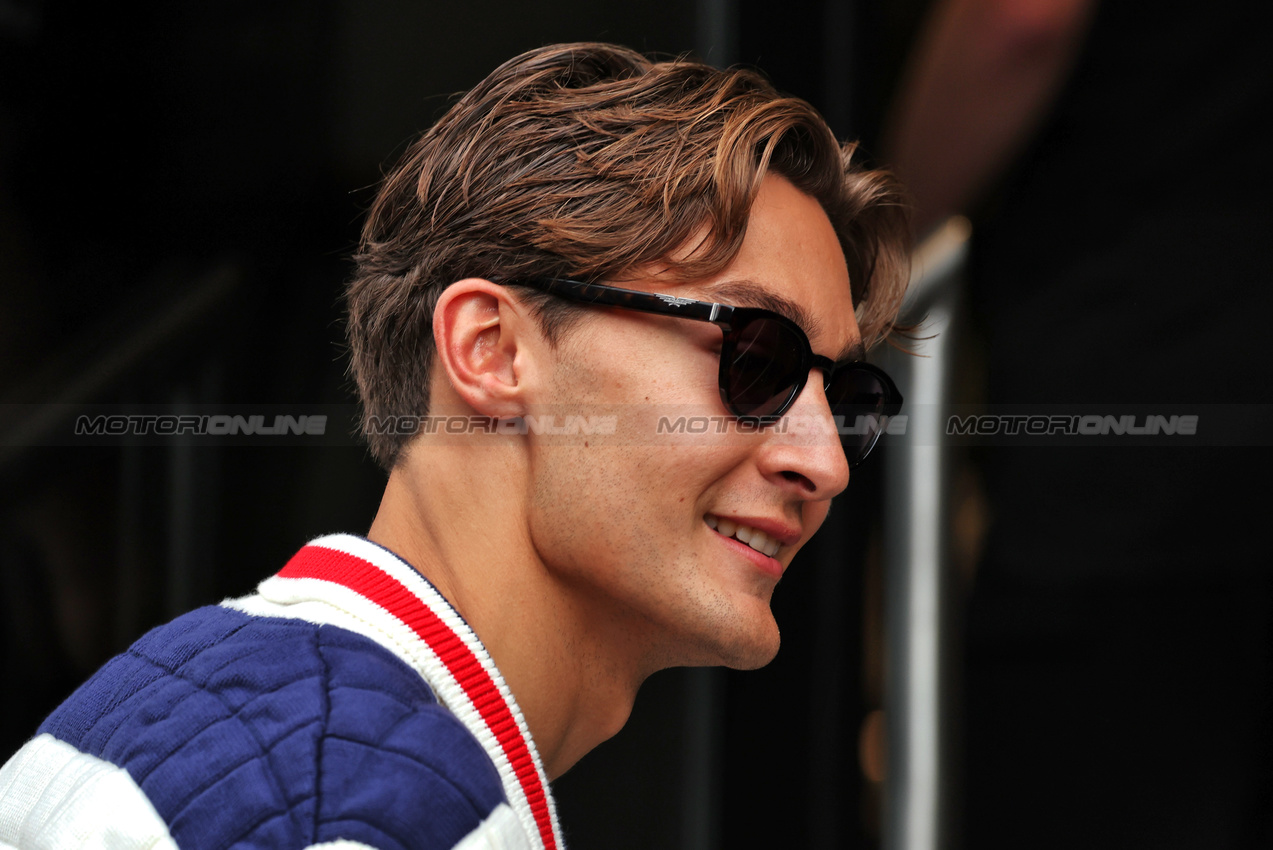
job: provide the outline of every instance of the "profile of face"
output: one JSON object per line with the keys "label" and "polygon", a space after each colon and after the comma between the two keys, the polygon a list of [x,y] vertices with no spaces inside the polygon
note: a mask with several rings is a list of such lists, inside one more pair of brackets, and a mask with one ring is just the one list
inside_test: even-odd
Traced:
{"label": "profile of face", "polygon": [[[777,652],[780,634],[769,607],[772,592],[793,557],[824,521],[831,498],[846,488],[850,470],[836,434],[771,427],[717,435],[715,426],[697,440],[658,438],[652,425],[660,413],[692,410],[728,418],[717,384],[722,331],[710,324],[614,309],[591,309],[558,345],[546,405],[566,401],[576,410],[620,411],[613,436],[565,444],[531,442],[532,489],[527,530],[536,553],[557,580],[576,591],[600,629],[630,636],[653,667],[718,664],[745,669],[765,665]],[[844,256],[833,227],[818,202],[779,176],[765,177],[739,254],[727,268],[712,277],[673,286],[659,281],[656,274],[615,282],[622,287],[742,306],[756,306],[767,294],[792,302],[814,321],[804,328],[815,353],[839,360],[860,343]],[[816,372],[786,414],[788,418],[826,422],[831,414]]]}

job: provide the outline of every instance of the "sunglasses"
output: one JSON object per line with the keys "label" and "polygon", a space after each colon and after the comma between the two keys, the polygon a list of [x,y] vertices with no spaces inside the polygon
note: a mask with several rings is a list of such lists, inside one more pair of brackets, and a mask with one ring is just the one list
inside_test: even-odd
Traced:
{"label": "sunglasses", "polygon": [[823,377],[823,388],[837,426],[850,468],[859,465],[875,446],[888,418],[898,414],[903,400],[899,390],[884,371],[866,362],[851,360],[837,362],[813,352],[806,333],[791,319],[766,309],[734,306],[564,279],[533,279],[509,281],[576,302],[709,322],[720,327],[724,335],[720,358],[719,385],[722,401],[735,416],[765,425],[774,423],[788,411],[804,388],[811,370],[818,369]]}

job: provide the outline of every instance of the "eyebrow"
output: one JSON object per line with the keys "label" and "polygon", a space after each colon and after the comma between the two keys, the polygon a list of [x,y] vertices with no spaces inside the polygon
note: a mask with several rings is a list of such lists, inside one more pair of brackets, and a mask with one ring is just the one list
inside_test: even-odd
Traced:
{"label": "eyebrow", "polygon": [[[769,310],[787,318],[796,324],[811,338],[817,335],[821,327],[821,322],[801,305],[789,299],[774,293],[749,280],[719,282],[704,288],[711,297],[726,299],[734,306],[755,307]],[[851,360],[864,360],[866,355],[865,348],[861,340],[857,339],[844,346],[833,360],[840,362]]]}

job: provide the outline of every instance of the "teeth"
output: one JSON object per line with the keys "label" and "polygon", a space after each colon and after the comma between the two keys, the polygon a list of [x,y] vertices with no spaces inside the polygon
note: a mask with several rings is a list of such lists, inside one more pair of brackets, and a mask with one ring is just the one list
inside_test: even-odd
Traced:
{"label": "teeth", "polygon": [[773,557],[777,554],[781,547],[779,542],[770,538],[763,532],[757,529],[736,523],[730,520],[716,517],[709,514],[705,519],[707,525],[726,537],[733,537],[768,556]]}

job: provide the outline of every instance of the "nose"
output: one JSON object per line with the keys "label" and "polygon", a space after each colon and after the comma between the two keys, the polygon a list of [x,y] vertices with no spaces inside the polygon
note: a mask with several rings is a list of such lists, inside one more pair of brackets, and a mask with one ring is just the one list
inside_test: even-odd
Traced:
{"label": "nose", "polygon": [[779,422],[775,423],[761,455],[761,472],[802,499],[811,500],[831,499],[847,487],[850,472],[847,459],[825,395],[823,372],[815,367],[794,403]]}

